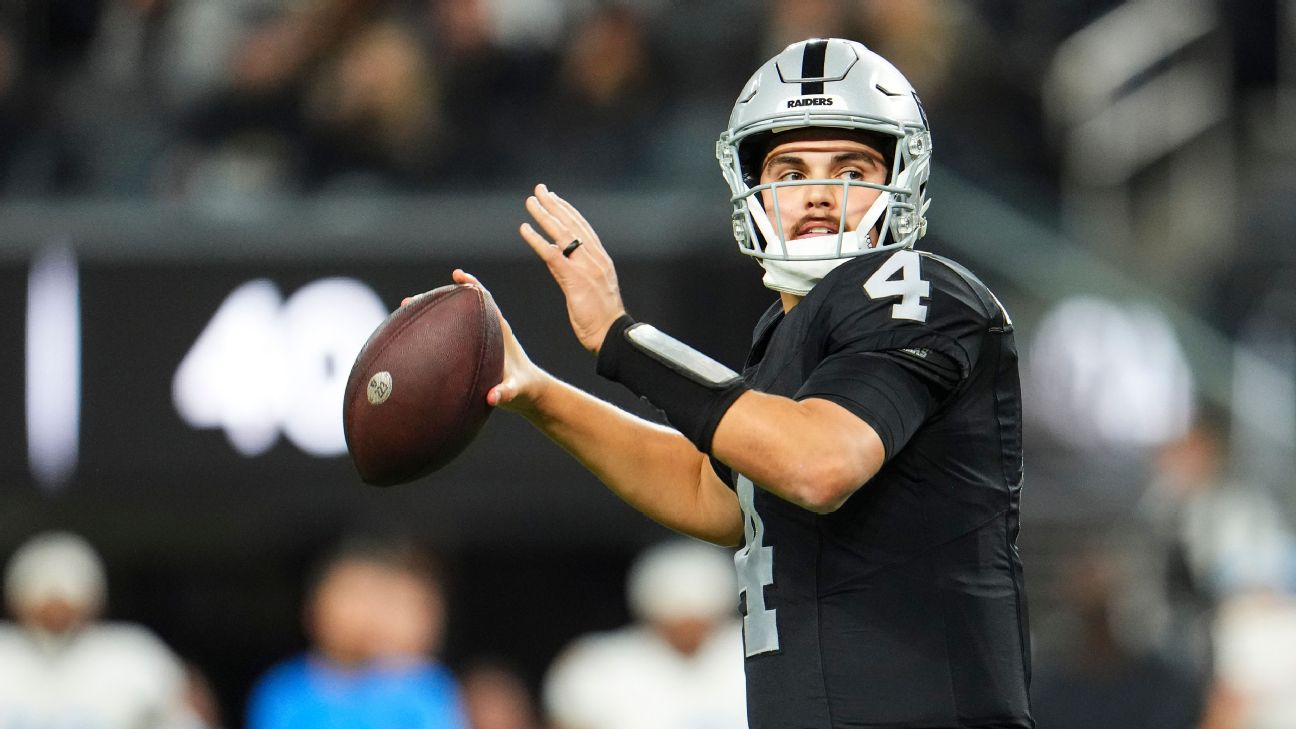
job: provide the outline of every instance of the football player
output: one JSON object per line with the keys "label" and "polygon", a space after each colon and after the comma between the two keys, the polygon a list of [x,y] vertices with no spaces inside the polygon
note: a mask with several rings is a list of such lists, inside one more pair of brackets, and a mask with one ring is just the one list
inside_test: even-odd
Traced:
{"label": "football player", "polygon": [[[625,312],[612,260],[594,229],[571,204],[540,184],[525,205],[534,220],[519,231],[564,291],[571,328],[597,359],[598,372],[646,398],[666,414],[670,428],[643,421],[554,378],[532,363],[506,324],[505,378],[487,394],[491,404],[519,412],[571,454],[628,503],[668,527],[722,545],[736,545],[751,726],[757,729],[877,727],[1033,727],[1028,701],[1029,651],[1024,588],[1016,543],[1022,470],[1021,406],[1012,322],[993,294],[968,270],[951,260],[911,248],[925,232],[932,139],[918,95],[895,67],[857,42],[813,38],[790,46],[759,68],[739,96],[716,152],[731,195],[734,232],[741,251],[763,264],[765,285],[779,296],[757,324],[750,354],[740,374]],[[457,282],[478,284],[472,276],[457,270]]]}

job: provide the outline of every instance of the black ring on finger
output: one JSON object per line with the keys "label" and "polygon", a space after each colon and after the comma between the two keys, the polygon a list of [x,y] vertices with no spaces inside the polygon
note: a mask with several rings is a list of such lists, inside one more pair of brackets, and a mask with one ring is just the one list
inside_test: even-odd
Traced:
{"label": "black ring on finger", "polygon": [[582,245],[582,240],[579,238],[575,238],[563,249],[562,253],[564,257],[570,257],[574,251]]}

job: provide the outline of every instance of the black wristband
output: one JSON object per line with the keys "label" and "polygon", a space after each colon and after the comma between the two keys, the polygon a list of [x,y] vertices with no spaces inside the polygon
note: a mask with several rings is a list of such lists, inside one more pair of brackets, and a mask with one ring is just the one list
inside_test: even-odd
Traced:
{"label": "black wristband", "polygon": [[609,330],[599,351],[597,371],[601,376],[620,383],[664,412],[670,424],[682,433],[703,453],[709,453],[714,432],[726,411],[748,388],[738,374],[648,325],[638,323],[625,314],[615,322]]}

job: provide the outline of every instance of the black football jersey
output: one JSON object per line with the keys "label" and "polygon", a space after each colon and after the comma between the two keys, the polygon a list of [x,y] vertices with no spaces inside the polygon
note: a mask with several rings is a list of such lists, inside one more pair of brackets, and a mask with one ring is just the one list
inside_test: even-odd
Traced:
{"label": "black football jersey", "polygon": [[881,432],[888,423],[851,403],[870,401],[870,358],[884,352],[938,364],[928,370],[916,367],[911,377],[931,380],[932,400],[902,443],[889,443],[884,467],[833,513],[818,515],[779,498],[717,463],[717,470],[736,489],[744,512],[746,543],[736,556],[742,592],[750,725],[754,729],[844,729],[848,727],[1033,727],[1028,703],[1029,657],[1025,596],[1016,542],[1022,474],[1021,404],[1016,352],[1010,319],[990,290],[958,263],[922,251],[900,250],[857,258],[836,268],[786,315],[777,303],[759,322],[743,378],[756,390],[795,398],[824,397],[847,406]]}

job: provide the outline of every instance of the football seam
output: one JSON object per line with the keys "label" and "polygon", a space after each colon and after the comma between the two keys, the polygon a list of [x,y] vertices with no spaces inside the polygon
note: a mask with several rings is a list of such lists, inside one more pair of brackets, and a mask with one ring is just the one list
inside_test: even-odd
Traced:
{"label": "football seam", "polygon": [[[487,332],[482,332],[483,336],[480,337],[479,351],[475,360],[475,369],[473,374],[471,392],[467,394],[469,398],[477,395],[481,385],[481,377],[483,366],[483,361],[488,339]],[[487,317],[491,314],[485,304],[485,293],[478,291],[477,302],[480,308]],[[487,324],[487,329],[489,329],[489,324]]]}

